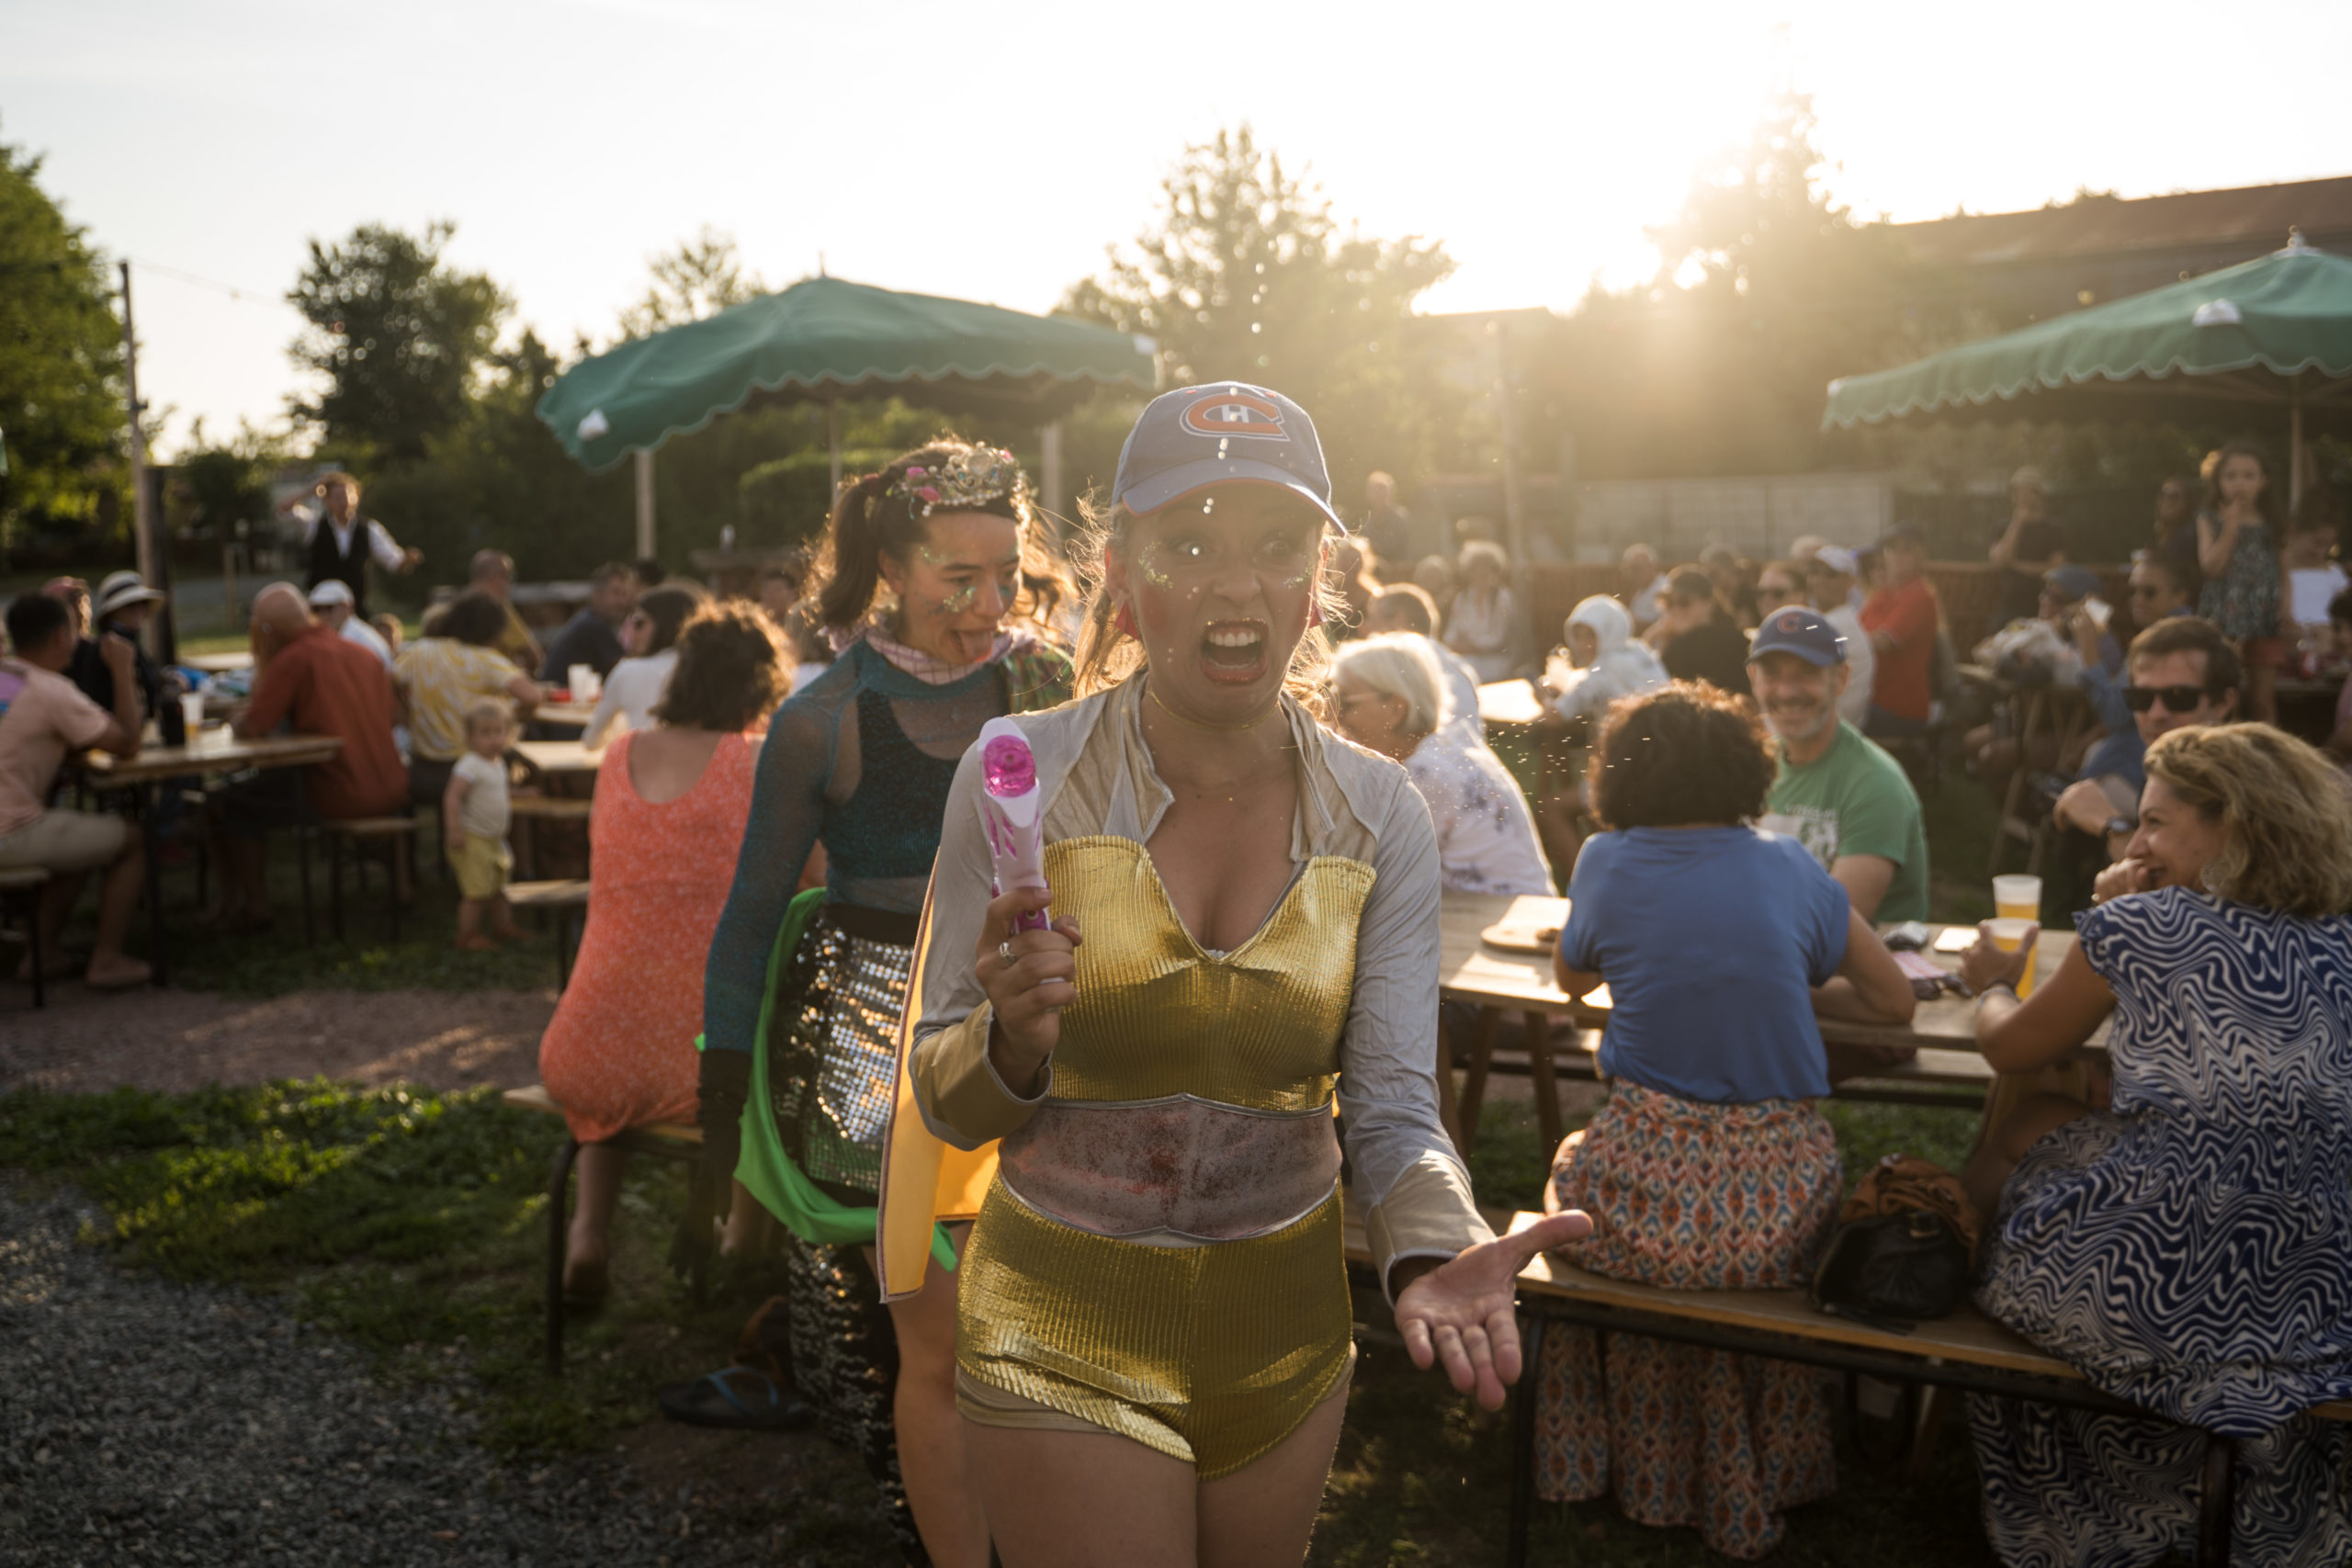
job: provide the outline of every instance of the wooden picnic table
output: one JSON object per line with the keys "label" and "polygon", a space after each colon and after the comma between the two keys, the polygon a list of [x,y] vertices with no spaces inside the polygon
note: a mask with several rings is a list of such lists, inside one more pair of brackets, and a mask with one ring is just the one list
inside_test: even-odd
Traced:
{"label": "wooden picnic table", "polygon": [[[1557,1145],[1560,1129],[1550,1032],[1553,1014],[1566,1012],[1589,1030],[1605,1026],[1611,1007],[1606,986],[1573,999],[1554,985],[1551,954],[1507,951],[1485,942],[1481,933],[1493,926],[1555,930],[1566,923],[1569,908],[1566,898],[1447,893],[1441,904],[1441,989],[1443,998],[1470,1004],[1481,1010],[1468,1074],[1457,1098],[1451,1069],[1451,1044],[1441,1043],[1441,1106],[1464,1147],[1474,1140],[1487,1061],[1503,1013],[1519,1012],[1524,1021],[1529,1073],[1534,1081],[1540,1126],[1548,1145]],[[1818,1021],[1825,1043],[1900,1047],[1976,1057],[1973,1003],[1949,992],[1918,1005],[1910,1025],[1899,1027],[1826,1018]],[[2075,942],[2071,931],[2045,929],[2037,948],[2037,980],[2047,980]],[[1945,969],[1957,972],[1959,955],[1932,950],[1926,954]],[[1923,1055],[1919,1063],[1931,1071],[1939,1064],[1933,1055]],[[2105,1043],[2105,1024],[2091,1043]]]}
{"label": "wooden picnic table", "polygon": [[1490,727],[1525,727],[1536,723],[1544,712],[1544,705],[1529,682],[1522,678],[1482,684],[1477,689],[1479,715],[1482,723]]}
{"label": "wooden picnic table", "polygon": [[567,775],[586,775],[593,778],[600,770],[606,752],[600,750],[590,751],[580,740],[525,740],[514,742],[510,749],[541,773],[551,778]]}
{"label": "wooden picnic table", "polygon": [[183,655],[177,661],[182,666],[211,674],[226,672],[254,668],[254,661],[250,651],[240,651]]}
{"label": "wooden picnic table", "polygon": [[529,715],[529,721],[584,729],[591,720],[596,705],[590,703],[570,702],[566,703],[544,703],[536,706]]}
{"label": "wooden picnic table", "polygon": [[204,731],[189,744],[179,746],[144,746],[136,757],[127,761],[101,752],[85,753],[78,764],[95,785],[132,790],[138,798],[144,852],[146,891],[151,919],[151,966],[153,983],[160,987],[168,984],[168,962],[161,886],[161,859],[155,793],[165,779],[310,765],[334,758],[345,744],[339,736],[277,735],[253,739],[240,739],[225,727]]}

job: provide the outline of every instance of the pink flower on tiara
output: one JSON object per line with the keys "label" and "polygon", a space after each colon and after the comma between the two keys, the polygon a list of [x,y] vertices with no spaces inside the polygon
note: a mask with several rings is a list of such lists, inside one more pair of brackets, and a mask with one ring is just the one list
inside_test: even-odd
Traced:
{"label": "pink flower on tiara", "polygon": [[907,478],[910,479],[921,479],[926,477],[926,469],[919,466],[911,466],[905,470]]}
{"label": "pink flower on tiara", "polygon": [[928,504],[936,504],[940,499],[940,492],[931,486],[924,486],[917,489],[914,493]]}

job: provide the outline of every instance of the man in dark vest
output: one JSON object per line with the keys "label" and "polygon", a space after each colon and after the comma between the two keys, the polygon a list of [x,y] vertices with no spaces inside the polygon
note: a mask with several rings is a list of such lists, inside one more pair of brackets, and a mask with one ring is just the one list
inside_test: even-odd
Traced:
{"label": "man in dark vest", "polygon": [[424,558],[420,550],[397,545],[382,524],[360,517],[356,510],[360,485],[350,474],[338,470],[323,476],[314,491],[323,504],[323,510],[297,506],[293,512],[304,522],[308,563],[305,592],[328,580],[341,581],[351,588],[360,617],[368,615],[369,565],[379,565],[395,573],[410,572]]}

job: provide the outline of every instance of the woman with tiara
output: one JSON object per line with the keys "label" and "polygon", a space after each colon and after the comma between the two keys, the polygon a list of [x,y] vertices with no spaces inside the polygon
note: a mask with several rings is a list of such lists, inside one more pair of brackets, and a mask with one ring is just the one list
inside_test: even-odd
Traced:
{"label": "woman with tiara", "polygon": [[1501,1241],[1479,1219],[1465,1172],[1436,1116],[1439,862],[1429,814],[1403,769],[1323,729],[1296,696],[1321,671],[1325,529],[1338,525],[1314,426],[1296,403],[1262,389],[1224,382],[1170,392],[1148,406],[1127,440],[1102,530],[1101,575],[1080,649],[1080,702],[1015,721],[1034,772],[1048,887],[994,896],[981,751],[967,754],[950,794],[923,937],[882,1207],[885,1294],[931,1288],[926,1236],[962,1183],[948,1155],[1002,1141],[959,1268],[956,1391],[975,1485],[1006,1566],[1297,1562],[1305,1552],[1340,1429],[1354,1354],[1343,1256],[1336,1100],[1369,1245],[1410,1355],[1494,1408],[1521,1368],[1511,1292],[1517,1269],[1538,1250],[1585,1233],[1584,1216],[1565,1213]]}
{"label": "woman with tiara", "polygon": [[[1067,699],[1069,660],[1030,635],[1028,581],[1050,573],[1026,479],[1010,453],[943,436],[842,490],[815,573],[817,618],[843,647],[840,658],[776,712],[760,755],[748,829],[706,971],[700,1116],[707,1145],[687,1250],[708,1247],[712,1201],[724,1177],[736,1173],[799,1238],[792,1307],[793,1381],[838,1437],[859,1448],[892,1505],[903,1544],[945,1568],[985,1568],[987,1532],[967,1476],[953,1393],[956,1275],[944,1269],[889,1308],[891,1335],[860,1329],[877,1297],[860,1243],[871,1241],[883,1134],[892,1103],[897,1034],[924,892],[956,762],[989,719]],[[763,1425],[783,1408],[783,1394],[757,1373],[735,1367],[701,1380],[696,1394],[715,1424]],[[823,893],[795,897],[805,863],[823,847]]]}

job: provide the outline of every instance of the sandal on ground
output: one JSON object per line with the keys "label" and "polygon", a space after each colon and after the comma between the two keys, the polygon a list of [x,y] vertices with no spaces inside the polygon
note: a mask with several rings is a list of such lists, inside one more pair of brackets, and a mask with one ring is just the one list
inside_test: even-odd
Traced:
{"label": "sandal on ground", "polygon": [[710,1428],[769,1431],[795,1430],[808,1426],[815,1416],[808,1404],[785,1393],[772,1378],[752,1369],[731,1366],[686,1382],[665,1384],[657,1391],[657,1402],[665,1416],[685,1424]]}
{"label": "sandal on ground", "polygon": [[453,944],[458,952],[494,953],[500,951],[499,943],[486,936],[475,935],[456,938]]}
{"label": "sandal on ground", "polygon": [[576,1263],[567,1269],[561,1293],[562,1303],[568,1309],[583,1312],[598,1310],[605,1304],[608,1292],[608,1265],[603,1261]]}

